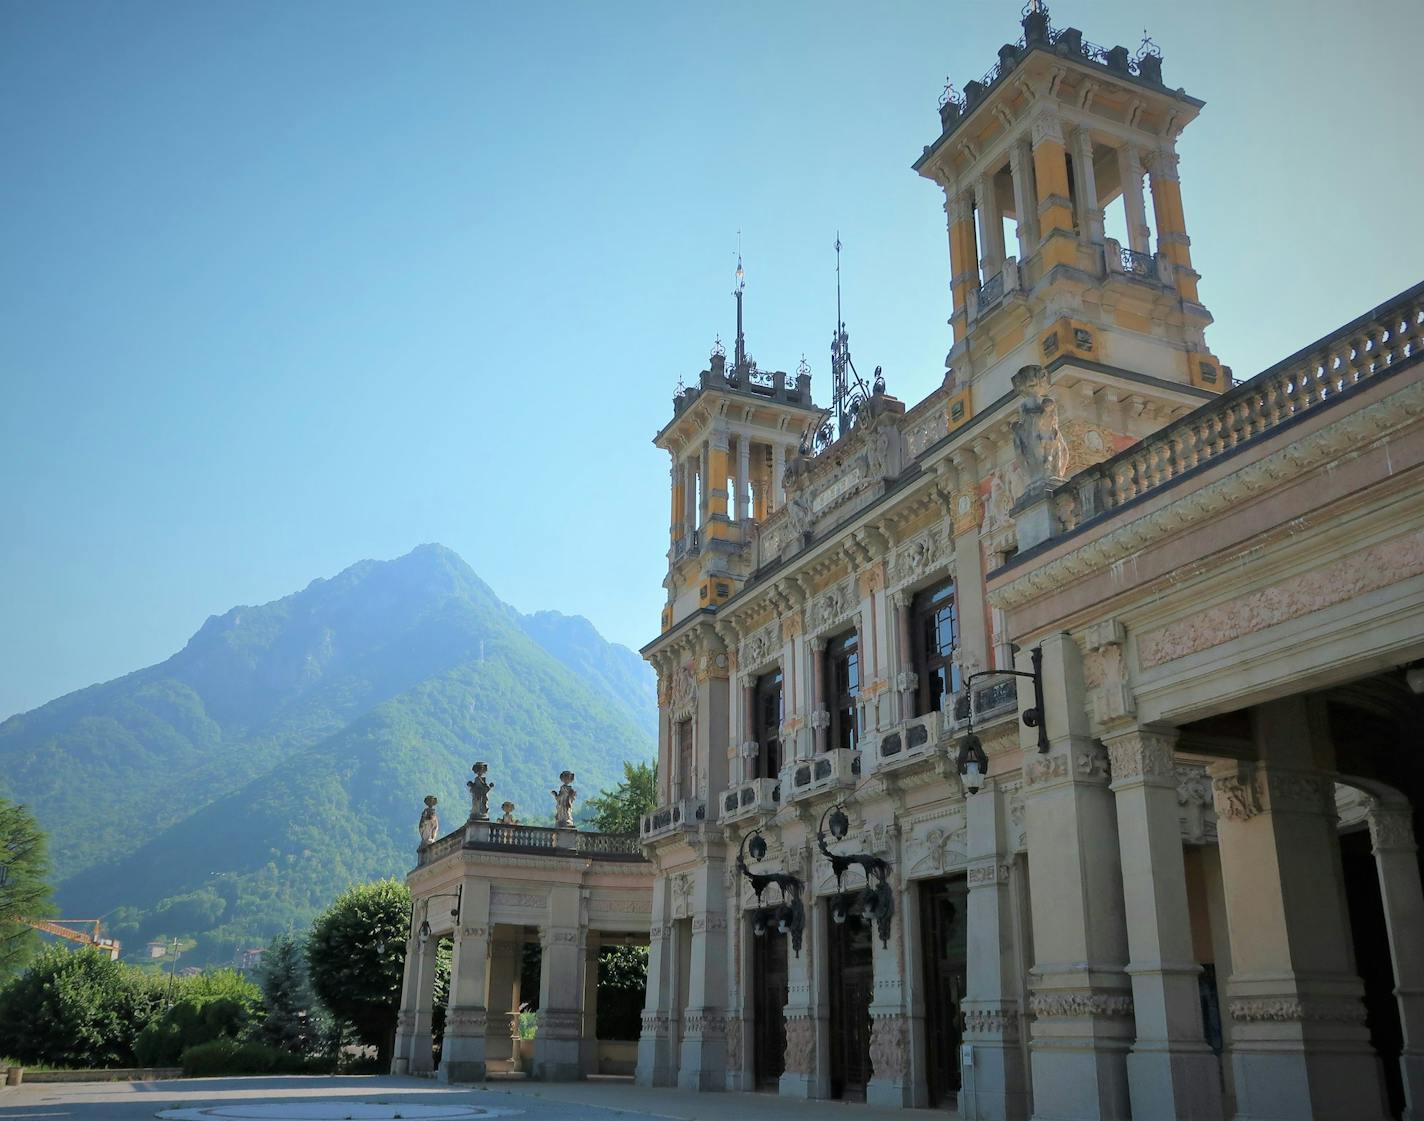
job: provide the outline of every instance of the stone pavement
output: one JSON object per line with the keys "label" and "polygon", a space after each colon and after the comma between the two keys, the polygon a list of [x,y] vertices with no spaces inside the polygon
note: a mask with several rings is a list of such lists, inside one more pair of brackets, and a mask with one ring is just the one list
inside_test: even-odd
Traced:
{"label": "stone pavement", "polygon": [[840,1121],[909,1121],[916,1118],[943,1120],[953,1115],[941,1112],[873,1108],[852,1104],[795,1101],[768,1095],[711,1093],[639,1088],[622,1079],[595,1079],[574,1083],[502,1081],[482,1086],[446,1086],[421,1078],[288,1076],[181,1080],[149,1082],[31,1084],[0,1091],[0,1121],[146,1121],[166,1113],[177,1121],[204,1118],[256,1121],[342,1121],[346,1118],[425,1117],[516,1117],[531,1121],[636,1121],[645,1117],[690,1121],[797,1121],[832,1117]]}

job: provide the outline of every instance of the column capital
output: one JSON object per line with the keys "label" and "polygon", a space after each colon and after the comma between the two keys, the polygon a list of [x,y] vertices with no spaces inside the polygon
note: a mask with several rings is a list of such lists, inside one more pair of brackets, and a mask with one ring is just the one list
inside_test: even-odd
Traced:
{"label": "column capital", "polygon": [[1176,728],[1153,726],[1140,726],[1119,731],[1101,737],[1109,752],[1112,782],[1115,788],[1126,783],[1152,781],[1175,786],[1177,781],[1175,766],[1174,750],[1179,734]]}
{"label": "column capital", "polygon": [[1371,798],[1367,805],[1367,817],[1373,852],[1377,854],[1386,851],[1411,853],[1417,851],[1417,843],[1414,831],[1412,810],[1410,806],[1383,802],[1376,798]]}
{"label": "column capital", "polygon": [[1156,180],[1179,181],[1179,173],[1178,169],[1179,157],[1175,150],[1171,148],[1156,148],[1146,153],[1145,162],[1150,175]]}
{"label": "column capital", "polygon": [[1063,126],[1061,119],[1055,116],[1041,114],[1033,119],[1031,129],[1032,145],[1036,147],[1045,142],[1053,142],[1062,146],[1064,142]]}
{"label": "column capital", "polygon": [[972,192],[961,192],[960,193],[948,195],[945,204],[945,209],[951,224],[971,220],[973,212]]}
{"label": "column capital", "polygon": [[1219,820],[1244,821],[1263,813],[1295,813],[1321,815],[1334,814],[1334,780],[1326,772],[1258,763],[1233,761],[1211,765],[1208,772],[1212,777],[1215,807]]}

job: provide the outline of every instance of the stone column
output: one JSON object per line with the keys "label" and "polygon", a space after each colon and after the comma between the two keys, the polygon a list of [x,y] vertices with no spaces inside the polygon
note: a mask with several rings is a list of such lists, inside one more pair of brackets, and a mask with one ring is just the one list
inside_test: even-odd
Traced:
{"label": "stone column", "polygon": [[963,338],[968,326],[971,295],[976,292],[979,284],[978,251],[975,235],[972,195],[967,192],[957,192],[947,188],[946,212],[949,226],[953,307],[951,322],[956,343]]}
{"label": "stone column", "polygon": [[580,1048],[580,1066],[583,1077],[599,1074],[598,1038],[597,1033],[597,1003],[599,983],[599,958],[601,943],[598,931],[588,930],[585,935],[583,970],[582,1021]]}
{"label": "stone column", "polygon": [[1018,141],[1011,146],[1009,154],[1017,223],[1016,232],[1018,241],[1020,262],[1027,261],[1038,249],[1037,195],[1033,177],[1033,166],[1031,148],[1025,141]]}
{"label": "stone column", "polygon": [[698,510],[697,489],[698,471],[697,466],[690,458],[684,458],[681,467],[684,477],[683,510],[684,536],[690,545],[692,535],[698,524]]}
{"label": "stone column", "polygon": [[692,929],[689,987],[684,1015],[677,1084],[680,1089],[725,1090],[727,1050],[726,998],[727,994],[726,905],[723,897],[725,862],[721,854],[708,847],[693,875],[692,898],[689,902]]}
{"label": "stone column", "polygon": [[[779,1081],[778,1094],[796,1099],[823,1099],[829,1096],[829,1071],[822,1055],[828,1055],[828,1006],[823,994],[826,952],[821,924],[824,920],[824,910],[808,893],[806,897],[806,924],[800,953],[791,952],[788,961],[788,997],[784,1012],[786,1032],[785,1069]],[[809,867],[803,860],[799,867]]]}
{"label": "stone column", "polygon": [[829,714],[826,705],[825,654],[827,643],[825,638],[818,637],[811,639],[809,644],[813,689],[810,719],[814,734],[814,751],[818,754],[826,752],[828,747]]}
{"label": "stone column", "polygon": [[1136,1039],[1126,1062],[1133,1117],[1191,1118],[1195,1121],[1213,1121],[1223,1116],[1218,1060],[1204,1042],[1198,980],[1201,970],[1193,954],[1173,748],[1176,730],[1144,727],[1124,730],[1103,737],[1109,751],[1117,817],[1127,929]]}
{"label": "stone column", "polygon": [[882,944],[878,929],[871,927],[872,939],[873,992],[869,1010],[871,1017],[870,1053],[872,1076],[867,1086],[867,1104],[896,1107],[912,1107],[925,1105],[925,1092],[922,1079],[917,1100],[914,1066],[911,1061],[910,1019],[906,988],[906,910],[902,902],[908,893],[901,875],[903,864],[899,827],[892,825],[887,831],[888,851],[879,853],[892,862],[891,884],[895,894],[896,904],[890,940]]}
{"label": "stone column", "polygon": [[1073,264],[1077,258],[1076,247],[1069,241],[1074,235],[1073,209],[1067,174],[1066,149],[1061,122],[1056,117],[1044,115],[1036,119],[1032,126],[1034,176],[1037,189],[1038,218],[1042,235],[1043,268],[1045,272],[1057,264]]}
{"label": "stone column", "polygon": [[750,446],[749,437],[744,434],[737,437],[738,451],[736,490],[737,519],[747,521],[751,516],[751,507],[749,499],[750,461]]}
{"label": "stone column", "polygon": [[431,938],[423,941],[413,932],[406,944],[401,1006],[397,1022],[397,1031],[391,1069],[391,1074],[424,1073],[433,1069],[431,1017],[433,1008],[436,939]]}
{"label": "stone column", "polygon": [[785,500],[783,481],[786,448],[779,443],[772,446],[772,472],[770,492],[768,506],[768,514],[781,508]]}
{"label": "stone column", "polygon": [[441,1082],[463,1082],[484,1081],[486,1073],[487,998],[490,948],[489,911],[489,881],[467,881],[462,900],[460,924],[455,930],[449,1000],[439,1076]]}
{"label": "stone column", "polygon": [[[1024,803],[1029,837],[1030,890],[1035,964],[1030,975],[1030,1008],[1035,1020],[1031,1046],[1033,1095],[1036,1121],[1128,1117],[1130,1112],[1126,1057],[1133,1034],[1133,1001],[1126,971],[1127,943],[1115,809],[1109,788],[1107,755],[1092,738],[1085,708],[1086,697],[1080,651],[1068,635],[1054,635],[1042,640],[1045,707],[1050,753],[1038,755],[1035,730],[1020,727],[1024,764]],[[1032,681],[1018,679],[1020,709],[1033,706]],[[1018,670],[1030,670],[1029,650],[1018,657]]]}
{"label": "stone column", "polygon": [[1013,917],[1013,898],[1010,880],[1013,867],[1006,800],[995,781],[966,800],[968,868],[967,961],[966,991],[963,1002],[966,1052],[961,1061],[963,1084],[959,1101],[959,1116],[984,1121],[1017,1121],[1028,1116],[1028,1076],[1021,1041],[1021,1010],[1018,1005],[1019,966]]}
{"label": "stone column", "polygon": [[1125,144],[1117,149],[1118,168],[1122,187],[1129,248],[1136,252],[1149,253],[1150,230],[1147,224],[1143,186],[1143,171],[1138,148],[1131,144]]}
{"label": "stone column", "polygon": [[698,467],[698,474],[700,482],[699,521],[699,526],[705,534],[709,519],[712,485],[711,473],[709,467],[710,451],[709,444],[704,440],[700,450],[700,461]]}
{"label": "stone column", "polygon": [[983,277],[986,282],[998,273],[1002,267],[1004,259],[1003,223],[996,194],[993,175],[987,174],[980,177],[974,185],[974,199],[978,222],[978,230],[981,255],[980,262]]}
{"label": "stone column", "polygon": [[683,531],[683,524],[682,513],[685,501],[682,489],[681,464],[674,458],[670,467],[670,490],[671,504],[670,527],[670,540],[674,548]]}
{"label": "stone column", "polygon": [[1198,275],[1191,266],[1190,240],[1186,233],[1178,170],[1177,153],[1169,147],[1151,151],[1147,158],[1157,231],[1158,250],[1171,261],[1173,279],[1182,300],[1198,302]]}
{"label": "stone column", "polygon": [[1102,244],[1104,240],[1104,211],[1099,207],[1093,156],[1093,140],[1090,130],[1078,127],[1073,134],[1073,162],[1078,209],[1080,233],[1084,240],[1096,244]]}
{"label": "stone column", "polygon": [[1258,706],[1250,713],[1260,762],[1222,762],[1211,765],[1233,971],[1227,986],[1238,1116],[1286,1121],[1377,1121],[1387,1116],[1379,1060],[1369,1045],[1362,986],[1355,970],[1336,827],[1332,776],[1317,766],[1329,753],[1324,712],[1298,696]]}
{"label": "stone column", "polygon": [[756,778],[759,764],[758,756],[753,752],[757,746],[755,738],[755,719],[756,689],[752,675],[745,675],[742,687],[743,736],[742,749],[744,760],[743,772],[746,781],[750,781]]}
{"label": "stone column", "polygon": [[547,924],[540,931],[543,950],[540,985],[540,1003],[534,1049],[533,1077],[547,1081],[574,1081],[580,1074],[581,1013],[583,950],[580,944],[580,904],[577,885],[561,884],[550,888]]}
{"label": "stone column", "polygon": [[518,1006],[523,943],[521,927],[497,926],[493,932],[490,948],[489,991],[486,1016],[485,1061],[487,1070],[517,1070]]}
{"label": "stone column", "polygon": [[891,599],[894,610],[898,664],[895,680],[899,707],[898,718],[902,721],[911,719],[915,714],[915,698],[919,682],[914,666],[912,619],[911,613],[913,598],[912,593],[902,590],[892,594]]}
{"label": "stone column", "polygon": [[1424,903],[1411,808],[1407,803],[1391,804],[1376,799],[1370,804],[1368,820],[1379,880],[1391,953],[1403,1040],[1400,1060],[1406,1101],[1405,1121],[1424,1121],[1424,936]]}
{"label": "stone column", "polygon": [[967,449],[954,454],[952,467],[944,473],[944,483],[951,488],[954,511],[952,518],[955,575],[961,664],[969,671],[989,668],[988,654],[990,638],[983,577],[985,569],[980,541],[980,527],[983,516],[983,504],[979,497],[978,456]]}
{"label": "stone column", "polygon": [[671,1019],[675,987],[674,954],[670,945],[674,929],[668,918],[668,876],[658,875],[653,884],[647,986],[639,1040],[635,1083],[641,1086],[671,1086],[675,1080],[675,1058],[672,1048]]}

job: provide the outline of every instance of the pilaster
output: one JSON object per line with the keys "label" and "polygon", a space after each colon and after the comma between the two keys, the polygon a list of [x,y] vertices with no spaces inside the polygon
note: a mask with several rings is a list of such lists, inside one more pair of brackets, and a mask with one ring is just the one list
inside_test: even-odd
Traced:
{"label": "pilaster", "polygon": [[439,1077],[442,1082],[484,1081],[486,1073],[487,1004],[490,948],[489,909],[490,881],[469,879],[465,883],[462,896],[460,924],[455,930],[449,1000]]}
{"label": "pilaster", "polygon": [[580,1075],[581,1001],[583,993],[583,948],[580,944],[581,919],[579,891],[576,885],[558,884],[550,889],[547,924],[540,931],[543,952],[540,983],[540,998],[533,1062],[535,1078],[547,1081],[575,1081]]}
{"label": "pilaster", "polygon": [[723,881],[726,862],[708,847],[693,875],[692,899],[688,902],[692,928],[689,988],[683,1019],[677,1084],[680,1089],[721,1090],[726,1086],[727,1033],[726,1011],[727,981],[726,934],[726,907]]}
{"label": "pilaster", "polygon": [[432,1039],[432,1021],[436,941],[430,938],[423,941],[413,933],[406,943],[405,965],[402,992],[402,1006],[397,1017],[397,1030],[391,1074],[425,1073],[433,1070]]}

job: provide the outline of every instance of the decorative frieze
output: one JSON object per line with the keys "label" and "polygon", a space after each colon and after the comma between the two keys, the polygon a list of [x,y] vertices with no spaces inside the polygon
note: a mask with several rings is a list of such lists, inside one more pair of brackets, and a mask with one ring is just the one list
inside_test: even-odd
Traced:
{"label": "decorative frieze", "polygon": [[671,1027],[670,1016],[665,1012],[645,1010],[641,1015],[641,1034],[653,1038],[666,1038],[670,1035]]}
{"label": "decorative frieze", "polygon": [[836,626],[855,610],[859,603],[853,593],[851,580],[844,580],[834,585],[812,600],[807,609],[807,624],[811,632],[820,633]]}
{"label": "decorative frieze", "polygon": [[722,931],[726,929],[726,917],[720,913],[704,913],[694,916],[691,929],[694,933]]}
{"label": "decorative frieze", "polygon": [[705,1039],[725,1037],[727,1030],[727,1019],[722,1014],[704,1009],[690,1010],[684,1014],[683,1023],[684,1036],[693,1036]]}
{"label": "decorative frieze", "polygon": [[767,663],[777,660],[782,652],[781,628],[779,620],[775,619],[750,634],[739,646],[737,662],[741,669],[749,673],[756,671]]}
{"label": "decorative frieze", "polygon": [[1243,822],[1263,812],[1334,813],[1334,781],[1324,773],[1241,762],[1234,772],[1216,775],[1212,781],[1218,817]]}
{"label": "decorative frieze", "polygon": [[1015,1010],[1008,1008],[967,1008],[963,1014],[966,1035],[984,1035],[1010,1040],[1018,1038],[1018,1017]]}
{"label": "decorative frieze", "polygon": [[1172,735],[1139,728],[1114,736],[1107,741],[1113,783],[1121,783],[1136,779],[1155,779],[1176,782],[1176,775]]}
{"label": "decorative frieze", "polygon": [[1234,1021],[1244,1023],[1275,1022],[1280,1023],[1325,1022],[1352,1024],[1365,1024],[1367,1012],[1362,1001],[1352,997],[1334,997],[1304,998],[1296,997],[1246,998],[1232,998],[1228,1003],[1229,1014]]}
{"label": "decorative frieze", "polygon": [[890,577],[892,584],[899,586],[915,583],[943,566],[948,558],[948,539],[942,526],[935,525],[924,531],[896,550],[890,562]]}
{"label": "decorative frieze", "polygon": [[500,906],[518,908],[534,908],[543,909],[546,905],[547,901],[545,896],[529,893],[524,893],[493,889],[491,893],[491,906]]}
{"label": "decorative frieze", "polygon": [[486,1034],[488,1019],[486,1010],[480,1009],[453,1008],[446,1012],[445,1030],[448,1036],[482,1036]]}
{"label": "decorative frieze", "polygon": [[1413,852],[1417,850],[1412,813],[1408,806],[1387,806],[1375,799],[1371,799],[1367,811],[1367,818],[1373,850],[1376,854],[1382,851]]}
{"label": "decorative frieze", "polygon": [[579,1039],[582,1015],[579,1011],[555,1011],[542,1009],[536,1014],[537,1033],[545,1038],[560,1039]]}
{"label": "decorative frieze", "polygon": [[1033,1019],[1098,1017],[1107,1018],[1125,1018],[1134,1015],[1133,999],[1128,995],[1085,992],[1033,992],[1029,999],[1029,1014]]}
{"label": "decorative frieze", "polygon": [[1231,821],[1246,821],[1262,812],[1261,798],[1255,781],[1254,768],[1244,766],[1235,773],[1214,776],[1212,782],[1215,810],[1218,817]]}
{"label": "decorative frieze", "polygon": [[970,867],[967,873],[967,882],[970,887],[1008,883],[1013,866],[1009,863],[988,862]]}
{"label": "decorative frieze", "polygon": [[785,1025],[786,1048],[785,1053],[785,1069],[788,1073],[810,1075],[814,1073],[815,1034],[813,1020],[804,1016],[788,1016]]}

